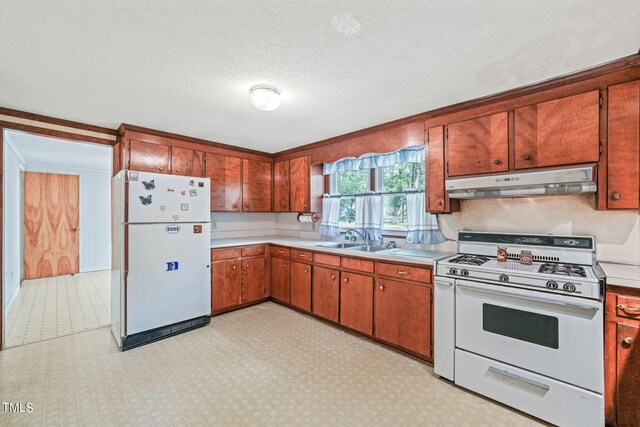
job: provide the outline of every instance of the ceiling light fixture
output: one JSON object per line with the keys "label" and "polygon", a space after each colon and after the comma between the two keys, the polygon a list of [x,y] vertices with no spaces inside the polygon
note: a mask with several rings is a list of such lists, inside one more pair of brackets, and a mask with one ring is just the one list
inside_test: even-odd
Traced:
{"label": "ceiling light fixture", "polygon": [[280,94],[277,89],[269,86],[255,86],[250,90],[251,98],[251,102],[254,107],[262,111],[272,111],[276,109],[280,106]]}

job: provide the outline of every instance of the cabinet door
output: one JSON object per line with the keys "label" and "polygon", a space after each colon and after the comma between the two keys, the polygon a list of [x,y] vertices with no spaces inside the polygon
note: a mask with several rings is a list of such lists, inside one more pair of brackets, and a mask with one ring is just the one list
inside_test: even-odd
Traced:
{"label": "cabinet door", "polygon": [[306,311],[311,311],[311,265],[298,262],[291,262],[290,279],[290,303],[295,306]]}
{"label": "cabinet door", "polygon": [[340,291],[339,274],[339,270],[314,266],[312,282],[312,311],[317,315],[338,323],[339,317],[339,296]]}
{"label": "cabinet door", "polygon": [[457,176],[508,171],[508,129],[507,112],[495,114],[448,125],[447,130],[448,176]]}
{"label": "cabinet door", "polygon": [[206,161],[205,176],[211,179],[211,211],[241,211],[242,187],[241,181],[242,161],[240,158],[219,155],[207,154]]}
{"label": "cabinet door", "polygon": [[607,173],[608,177],[608,195],[607,208],[612,209],[637,209],[640,205],[639,195],[640,189],[640,81],[634,81],[610,87],[608,91],[608,141],[607,145],[608,161]]}
{"label": "cabinet door", "polygon": [[429,287],[388,280],[377,280],[375,289],[374,320],[375,336],[383,340],[419,354],[429,357],[431,356],[431,288]]}
{"label": "cabinet door", "polygon": [[170,150],[169,146],[159,144],[155,144],[136,140],[130,140],[129,147],[129,160],[128,169],[143,172],[169,173]]}
{"label": "cabinet door", "polygon": [[272,163],[270,162],[243,159],[242,175],[243,199],[243,211],[253,211],[264,212],[271,211],[272,207]]}
{"label": "cabinet door", "polygon": [[240,303],[240,260],[229,260],[229,261],[212,262],[211,296],[212,294],[212,312],[223,309],[235,306]]}
{"label": "cabinet door", "polygon": [[284,302],[290,302],[290,269],[288,260],[281,258],[274,258],[271,259],[271,296],[274,298]]}
{"label": "cabinet door", "polygon": [[617,323],[617,370],[616,374],[617,380],[616,400],[617,422],[618,426],[632,426],[636,425],[640,419],[640,347],[638,343],[640,342],[640,327],[622,323]]}
{"label": "cabinet door", "polygon": [[260,300],[266,297],[266,287],[265,264],[266,260],[263,256],[258,258],[248,258],[241,261],[242,265],[241,288],[241,302],[246,303]]}
{"label": "cabinet door", "polygon": [[177,147],[172,147],[171,152],[171,173],[174,175],[201,177],[203,176],[203,152]]}
{"label": "cabinet door", "polygon": [[427,212],[445,212],[446,208],[445,203],[446,199],[445,188],[445,173],[444,150],[444,126],[439,126],[428,129],[427,134],[426,160],[427,186],[427,197],[426,208]]}
{"label": "cabinet door", "polygon": [[340,301],[340,323],[345,326],[367,334],[371,335],[373,331],[373,278],[368,276],[357,274],[342,272],[341,276]]}
{"label": "cabinet door", "polygon": [[599,161],[599,90],[582,94],[515,109],[515,169],[550,166],[595,162]]}
{"label": "cabinet door", "polygon": [[290,173],[289,165],[289,161],[274,162],[274,185],[273,189],[274,193],[273,195],[274,199],[274,212],[289,212],[289,171]]}
{"label": "cabinet door", "polygon": [[293,212],[309,212],[311,208],[310,183],[311,174],[310,169],[310,161],[308,156],[296,158],[290,160],[290,210]]}

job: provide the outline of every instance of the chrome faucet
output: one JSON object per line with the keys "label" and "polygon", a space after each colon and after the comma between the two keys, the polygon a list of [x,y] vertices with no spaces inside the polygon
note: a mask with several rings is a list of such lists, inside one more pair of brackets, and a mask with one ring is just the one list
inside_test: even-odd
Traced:
{"label": "chrome faucet", "polygon": [[354,240],[355,240],[355,238],[352,234],[357,234],[363,241],[365,245],[369,245],[369,236],[367,232],[365,230],[364,234],[354,229],[348,229],[345,233],[352,237],[350,238]]}

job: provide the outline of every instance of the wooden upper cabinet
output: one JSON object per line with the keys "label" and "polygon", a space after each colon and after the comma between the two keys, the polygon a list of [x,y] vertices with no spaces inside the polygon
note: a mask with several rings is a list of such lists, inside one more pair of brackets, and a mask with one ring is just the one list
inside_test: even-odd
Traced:
{"label": "wooden upper cabinet", "polygon": [[242,161],[240,158],[221,155],[214,155],[209,153],[206,157],[206,162],[205,177],[210,178],[211,204],[211,211],[242,211]]}
{"label": "wooden upper cabinet", "polygon": [[129,156],[128,169],[135,171],[146,172],[164,173],[166,174],[170,173],[169,167],[170,159],[170,147],[166,145],[150,143],[133,139],[129,141]]}
{"label": "wooden upper cabinet", "polygon": [[171,149],[171,174],[175,175],[188,176],[202,177],[204,169],[203,166],[203,152],[173,146]]}
{"label": "wooden upper cabinet", "polygon": [[279,162],[275,162],[273,167],[274,179],[273,191],[274,205],[273,211],[277,212],[288,212],[290,204],[290,183],[289,179],[290,171],[290,161],[281,161]]}
{"label": "wooden upper cabinet", "polygon": [[450,124],[447,127],[448,176],[460,176],[508,171],[508,114],[504,112]]}
{"label": "wooden upper cabinet", "polygon": [[243,159],[242,168],[242,211],[267,212],[272,210],[272,162],[247,159]]}
{"label": "wooden upper cabinet", "polygon": [[608,163],[607,172],[608,178],[607,205],[608,209],[638,209],[640,205],[640,87],[640,81],[638,80],[617,85],[608,88],[608,138],[607,147]]}
{"label": "wooden upper cabinet", "polygon": [[599,121],[600,99],[599,90],[589,92],[520,108],[515,109],[515,168],[519,169],[595,162],[599,161]]}
{"label": "wooden upper cabinet", "polygon": [[427,186],[426,196],[427,194],[426,211],[435,213],[446,211],[445,200],[446,200],[445,185],[444,137],[444,126],[439,126],[428,129],[427,134],[426,160]]}
{"label": "wooden upper cabinet", "polygon": [[311,208],[311,195],[310,180],[311,176],[310,167],[310,160],[309,156],[302,156],[304,157],[295,158],[290,160],[290,177],[289,181],[290,193],[290,211],[295,212],[310,212]]}

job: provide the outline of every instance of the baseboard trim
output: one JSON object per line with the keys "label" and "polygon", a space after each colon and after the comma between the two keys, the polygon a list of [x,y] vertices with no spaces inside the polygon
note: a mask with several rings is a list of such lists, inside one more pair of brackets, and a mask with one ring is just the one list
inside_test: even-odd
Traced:
{"label": "baseboard trim", "polygon": [[126,351],[131,349],[170,337],[175,335],[202,327],[210,323],[210,317],[206,315],[183,321],[127,336],[122,338],[122,351]]}

